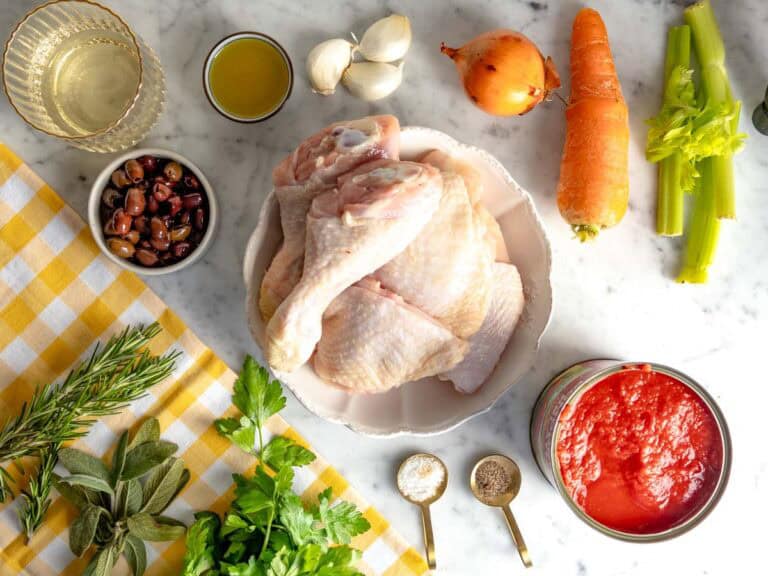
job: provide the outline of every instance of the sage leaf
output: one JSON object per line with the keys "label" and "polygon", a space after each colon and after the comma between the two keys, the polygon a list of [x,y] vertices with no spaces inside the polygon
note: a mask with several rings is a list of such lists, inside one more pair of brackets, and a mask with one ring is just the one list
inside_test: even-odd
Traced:
{"label": "sage leaf", "polygon": [[82,474],[101,479],[110,483],[110,476],[109,471],[104,463],[99,459],[87,453],[77,449],[71,448],[64,448],[59,451],[59,460],[70,473],[76,475]]}
{"label": "sage leaf", "polygon": [[84,553],[92,544],[101,515],[107,511],[98,506],[88,505],[75,520],[70,527],[69,532],[69,543],[72,553],[79,557],[83,555]]}
{"label": "sage leaf", "polygon": [[159,441],[151,441],[145,442],[133,448],[127,453],[126,458],[125,465],[122,472],[121,479],[126,480],[140,477],[156,466],[161,464],[176,452],[178,446],[171,442],[161,440]]}
{"label": "sage leaf", "polygon": [[160,438],[160,428],[159,421],[155,418],[149,418],[142,423],[136,432],[133,438],[128,445],[128,449],[131,449],[145,442],[157,442]]}
{"label": "sage leaf", "polygon": [[125,464],[128,440],[128,431],[124,431],[119,438],[118,444],[113,455],[112,465],[111,482],[114,487],[120,478]]}
{"label": "sage leaf", "polygon": [[184,469],[184,465],[183,461],[177,458],[170,458],[166,462],[152,470],[144,485],[143,503],[141,507],[141,511],[153,514],[157,514],[163,511],[171,501],[176,491]]}
{"label": "sage leaf", "polygon": [[140,510],[143,500],[143,491],[142,486],[137,479],[132,479],[126,482],[128,488],[127,495],[127,501],[126,512],[128,516],[134,514]]}
{"label": "sage leaf", "polygon": [[103,479],[84,474],[74,474],[70,476],[62,478],[60,482],[78,486],[83,486],[97,491],[106,493],[110,495],[114,494],[113,490],[108,481]]}
{"label": "sage leaf", "polygon": [[131,515],[139,511],[142,504],[143,498],[142,487],[138,479],[130,479],[132,480],[118,482],[115,492],[115,503],[114,508],[116,518],[120,519]]}
{"label": "sage leaf", "polygon": [[183,471],[178,483],[175,491],[171,498],[172,502],[184,488],[190,480],[191,476],[189,470],[185,468]]}
{"label": "sage leaf", "polygon": [[83,574],[83,576],[109,576],[112,568],[116,560],[115,548],[111,545],[99,551],[93,558]]}
{"label": "sage leaf", "polygon": [[61,481],[61,478],[57,478],[53,484],[59,493],[79,510],[83,510],[89,505],[99,503],[99,497],[97,492],[83,486],[69,484]]}
{"label": "sage leaf", "polygon": [[126,538],[123,553],[134,576],[142,576],[146,570],[147,564],[147,559],[146,548],[144,542],[136,536],[129,533]]}
{"label": "sage leaf", "polygon": [[185,534],[185,526],[177,520],[162,516],[153,516],[145,512],[140,512],[128,518],[127,523],[129,532],[139,538],[146,541],[169,541],[176,540]]}

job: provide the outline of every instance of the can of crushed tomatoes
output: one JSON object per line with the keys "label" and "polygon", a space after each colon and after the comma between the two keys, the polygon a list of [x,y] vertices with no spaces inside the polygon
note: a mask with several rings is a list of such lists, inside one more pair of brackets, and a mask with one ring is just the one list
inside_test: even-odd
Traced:
{"label": "can of crushed tomatoes", "polygon": [[731,466],[732,449],[727,424],[714,399],[696,382],[681,372],[659,364],[626,362],[608,359],[594,359],[578,363],[558,375],[544,388],[533,410],[530,431],[532,450],[539,468],[576,515],[588,525],[609,536],[630,542],[652,542],[670,539],[690,530],[712,511],[725,490]]}

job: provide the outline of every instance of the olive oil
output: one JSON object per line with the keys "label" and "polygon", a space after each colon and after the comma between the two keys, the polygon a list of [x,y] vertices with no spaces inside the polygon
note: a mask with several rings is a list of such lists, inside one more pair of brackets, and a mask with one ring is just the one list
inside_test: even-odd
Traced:
{"label": "olive oil", "polygon": [[247,37],[236,39],[228,43],[214,56],[209,68],[208,81],[211,95],[217,105],[227,114],[243,120],[256,120],[269,115],[281,106],[289,92],[291,79],[289,67],[286,58],[278,48],[269,42],[258,38]]}
{"label": "olive oil", "polygon": [[55,123],[65,132],[75,136],[90,134],[109,128],[125,113],[137,95],[140,79],[139,59],[136,51],[124,38],[115,32],[107,30],[86,30],[74,34],[57,46],[46,65],[41,78],[41,93],[43,105]]}

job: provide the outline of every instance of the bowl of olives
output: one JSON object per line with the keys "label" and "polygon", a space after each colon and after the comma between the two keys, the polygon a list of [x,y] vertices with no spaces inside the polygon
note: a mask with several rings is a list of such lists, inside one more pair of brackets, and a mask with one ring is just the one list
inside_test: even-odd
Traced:
{"label": "bowl of olives", "polygon": [[163,149],[145,148],[131,151],[118,157],[105,168],[93,184],[89,201],[89,219],[93,236],[104,253],[117,264],[136,273],[147,275],[159,275],[176,271],[191,264],[202,256],[212,240],[217,220],[217,204],[210,184],[200,170],[188,159],[176,153]]}

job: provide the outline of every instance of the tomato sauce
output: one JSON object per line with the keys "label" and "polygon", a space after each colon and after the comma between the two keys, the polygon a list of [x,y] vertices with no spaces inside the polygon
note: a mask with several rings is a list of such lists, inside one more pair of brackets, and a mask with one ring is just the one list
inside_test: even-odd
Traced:
{"label": "tomato sauce", "polygon": [[574,405],[566,406],[560,417],[560,431],[557,443],[557,456],[564,485],[572,499],[591,518],[612,529],[635,534],[657,533],[680,524],[699,510],[715,489],[723,463],[723,444],[715,418],[706,404],[694,391],[678,380],[647,367],[621,371],[602,380],[583,393]]}

